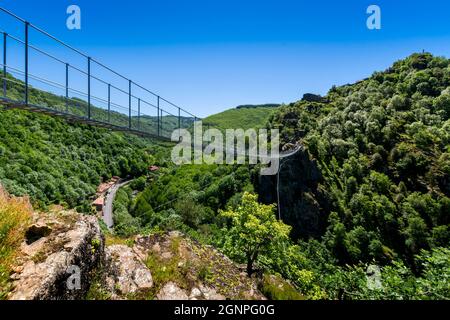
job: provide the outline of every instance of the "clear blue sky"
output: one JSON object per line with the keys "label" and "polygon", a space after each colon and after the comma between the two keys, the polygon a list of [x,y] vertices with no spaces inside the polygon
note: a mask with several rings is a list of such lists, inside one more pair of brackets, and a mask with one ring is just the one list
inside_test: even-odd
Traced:
{"label": "clear blue sky", "polygon": [[[55,1],[3,0],[0,5],[73,45],[136,81],[202,117],[241,104],[257,103],[290,102],[297,100],[306,92],[325,94],[331,86],[353,82],[366,77],[376,70],[384,70],[396,60],[423,49],[437,55],[450,56],[450,1],[440,0],[415,1],[397,0],[347,0],[343,1],[279,0],[185,0],[143,1],[129,0],[120,5],[117,1],[95,0],[61,0]],[[366,9],[371,4],[380,5],[382,12],[382,29],[377,32],[366,29]],[[82,30],[69,31],[66,27],[66,8],[72,4],[80,5],[82,15]],[[30,41],[62,55],[53,45],[35,37]],[[12,22],[0,13],[0,29],[11,28]],[[51,70],[44,62],[40,63],[40,70]]]}

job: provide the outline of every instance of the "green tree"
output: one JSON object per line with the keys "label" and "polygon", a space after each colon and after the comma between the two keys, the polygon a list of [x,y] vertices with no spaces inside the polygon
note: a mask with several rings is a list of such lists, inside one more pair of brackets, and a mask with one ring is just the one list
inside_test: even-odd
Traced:
{"label": "green tree", "polygon": [[262,251],[270,250],[272,246],[280,241],[287,240],[291,229],[291,227],[284,224],[276,219],[274,205],[265,205],[257,203],[257,196],[246,192],[243,195],[241,204],[236,210],[220,211],[221,216],[231,219],[231,227],[226,235],[226,241],[236,249],[244,254],[247,264],[247,272],[250,276],[253,272],[253,266],[259,255]]}

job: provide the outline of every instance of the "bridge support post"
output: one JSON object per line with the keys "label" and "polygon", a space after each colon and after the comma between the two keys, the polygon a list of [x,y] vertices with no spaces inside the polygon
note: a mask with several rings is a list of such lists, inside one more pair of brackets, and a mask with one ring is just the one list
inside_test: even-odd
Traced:
{"label": "bridge support post", "polygon": [[139,97],[138,102],[138,130],[140,130],[140,110],[141,104],[141,100]]}
{"label": "bridge support post", "polygon": [[133,81],[129,80],[129,129],[131,129],[132,125],[131,121],[132,111],[131,112],[132,104],[132,82]]}
{"label": "bridge support post", "polygon": [[7,73],[7,34],[5,33],[3,33],[3,78],[3,95],[6,99],[7,93],[7,79],[6,81]]}
{"label": "bridge support post", "polygon": [[110,117],[111,101],[111,84],[108,84],[108,123],[110,123]]}
{"label": "bridge support post", "polygon": [[88,57],[88,118],[90,121],[91,117],[91,59],[92,58]]}
{"label": "bridge support post", "polygon": [[65,66],[66,68],[66,76],[65,93],[65,97],[66,111],[68,114],[69,110],[68,106],[69,92],[69,65],[67,62]]}
{"label": "bridge support post", "polygon": [[181,130],[181,109],[182,108],[178,107],[178,130],[179,142],[181,142],[181,134],[180,136]]}
{"label": "bridge support post", "polygon": [[29,83],[28,79],[29,69],[29,22],[25,22],[25,104],[28,104],[28,95]]}
{"label": "bridge support post", "polygon": [[160,135],[160,98],[161,97],[157,96],[157,133],[159,137]]}
{"label": "bridge support post", "polygon": [[163,111],[164,110],[160,109],[160,135],[163,136]]}

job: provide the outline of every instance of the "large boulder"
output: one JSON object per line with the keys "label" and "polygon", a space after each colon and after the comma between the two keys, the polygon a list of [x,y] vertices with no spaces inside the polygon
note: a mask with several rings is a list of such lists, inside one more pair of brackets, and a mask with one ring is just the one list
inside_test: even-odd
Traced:
{"label": "large boulder", "polygon": [[188,300],[189,298],[185,291],[178,287],[175,283],[171,282],[167,282],[159,292],[157,295],[157,299],[160,300]]}
{"label": "large boulder", "polygon": [[111,245],[106,250],[107,269],[106,276],[106,282],[108,289],[112,294],[112,298],[116,298],[122,295],[126,295],[145,292],[153,287],[153,280],[150,272],[140,259],[138,255],[129,247],[124,245]]}
{"label": "large boulder", "polygon": [[57,299],[80,299],[84,298],[91,282],[92,274],[104,257],[104,238],[96,217],[79,215],[74,213],[68,213],[56,218],[48,216],[40,217],[40,221],[32,225],[27,232],[27,237],[21,247],[22,255],[20,259],[22,263],[15,268],[16,273],[12,275],[13,283],[13,289],[8,298],[12,300]]}

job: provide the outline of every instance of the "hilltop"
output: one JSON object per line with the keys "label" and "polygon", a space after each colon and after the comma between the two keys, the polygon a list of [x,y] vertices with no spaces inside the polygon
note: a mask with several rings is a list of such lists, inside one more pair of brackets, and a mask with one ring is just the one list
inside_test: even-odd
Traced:
{"label": "hilltop", "polygon": [[[376,72],[370,77],[354,84],[332,88],[321,101],[300,101],[281,107],[270,119],[271,126],[280,129],[283,143],[299,142],[305,146],[305,152],[286,165],[280,177],[284,221],[293,226],[293,237],[300,240],[304,252],[309,252],[313,270],[318,282],[327,283],[331,276],[330,266],[352,266],[353,276],[360,265],[375,263],[381,267],[383,283],[387,286],[393,280],[392,269],[403,267],[406,274],[393,276],[403,279],[397,287],[385,287],[381,292],[371,292],[362,287],[346,289],[347,297],[411,297],[411,292],[418,290],[415,297],[428,298],[450,295],[448,279],[443,274],[449,274],[450,206],[450,60],[425,53],[412,55],[382,72]],[[427,288],[417,289],[422,284],[407,281],[412,277],[427,277]],[[269,203],[274,202],[275,198],[260,188]],[[443,277],[431,275],[439,269]],[[341,269],[338,273],[345,274]]]}
{"label": "hilltop", "polygon": [[272,112],[274,112],[279,105],[273,104],[268,104],[266,105],[243,105],[236,108],[230,109],[214,115],[212,115],[203,119],[203,125],[213,127],[223,131],[227,129],[236,129],[240,128],[246,130],[251,128],[258,129],[264,127]]}

